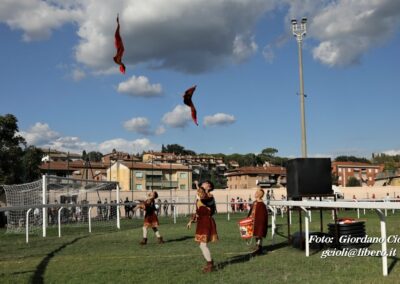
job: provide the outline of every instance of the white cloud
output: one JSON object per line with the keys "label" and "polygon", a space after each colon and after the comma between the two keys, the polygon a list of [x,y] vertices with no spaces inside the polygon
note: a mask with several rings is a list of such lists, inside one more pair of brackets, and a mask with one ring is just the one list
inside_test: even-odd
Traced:
{"label": "white cloud", "polygon": [[266,45],[263,50],[262,52],[263,56],[268,63],[272,63],[274,61],[275,55],[273,49],[271,45]]}
{"label": "white cloud", "polygon": [[124,128],[129,131],[136,132],[141,134],[148,135],[150,132],[150,122],[147,118],[143,117],[136,117],[138,118],[133,118],[129,120],[124,122]]}
{"label": "white cloud", "polygon": [[186,106],[182,105],[178,105],[170,112],[168,112],[163,116],[162,121],[164,124],[170,127],[177,128],[183,128],[187,126],[188,122],[192,121],[191,120],[191,115],[190,108]]}
{"label": "white cloud", "polygon": [[118,86],[117,90],[121,93],[125,93],[134,96],[145,97],[149,97],[160,96],[162,92],[162,88],[160,84],[150,84],[150,83],[147,77],[143,76],[133,76],[125,82],[121,82]]}
{"label": "white cloud", "polygon": [[82,70],[77,68],[75,68],[72,72],[71,76],[74,81],[79,81],[85,78],[86,77],[86,73]]}
{"label": "white cloud", "polygon": [[161,125],[162,126],[160,126],[155,130],[155,134],[157,135],[161,135],[165,133],[166,131],[165,127]]}
{"label": "white cloud", "polygon": [[4,22],[14,29],[23,30],[25,40],[40,39],[48,37],[54,29],[71,22],[77,25],[79,41],[74,49],[76,61],[90,67],[96,73],[109,72],[110,68],[118,69],[112,59],[115,49],[112,43],[116,26],[115,16],[120,12],[121,33],[125,47],[124,62],[128,66],[144,63],[156,68],[162,68],[171,69],[186,73],[198,73],[207,71],[225,64],[232,58],[236,60],[243,61],[254,53],[257,48],[255,41],[251,34],[257,22],[266,12],[271,10],[278,5],[279,0],[217,0],[213,1],[195,0],[188,1],[176,0],[155,0],[139,1],[115,0],[111,1],[83,0],[44,1],[38,0],[3,0],[0,5],[0,21]]}
{"label": "white cloud", "polygon": [[159,150],[161,147],[158,145],[151,142],[150,140],[146,138],[138,139],[131,141],[120,138],[116,138],[118,139],[113,139],[105,141],[99,144],[98,147],[99,151],[103,153],[107,153],[113,151],[111,150],[116,149],[120,151],[124,151],[130,153],[139,153],[143,151],[155,150]]}
{"label": "white cloud", "polygon": [[390,38],[399,27],[400,21],[400,2],[387,0],[375,1],[369,1],[344,0],[331,3],[322,9],[311,21],[309,30],[311,36],[321,41],[313,50],[313,55],[315,59],[330,66],[344,66],[359,63],[362,55],[371,48],[379,46]]}
{"label": "white cloud", "polygon": [[218,113],[211,116],[206,116],[204,119],[204,125],[207,126],[211,126],[228,125],[233,124],[236,120],[234,116],[232,115],[227,114],[223,113]]}
{"label": "white cloud", "polygon": [[254,36],[244,35],[237,35],[234,40],[233,45],[233,54],[235,59],[239,62],[241,62],[247,59],[257,51],[258,47],[254,40]]}
{"label": "white cloud", "polygon": [[400,149],[398,150],[396,150],[392,149],[394,150],[389,150],[383,151],[384,154],[393,156],[398,155],[400,155]]}
{"label": "white cloud", "polygon": [[26,41],[38,40],[47,38],[51,35],[51,31],[60,27],[65,23],[74,22],[82,19],[83,11],[79,9],[78,3],[73,3],[76,1],[59,1],[55,4],[48,1],[34,0],[27,1],[25,0],[4,0],[0,2],[0,21],[5,23],[13,29],[19,29],[23,31],[23,40]]}
{"label": "white cloud", "polygon": [[89,142],[81,140],[79,137],[67,136],[63,136],[50,128],[48,124],[42,123],[37,123],[27,131],[21,131],[20,133],[26,140],[29,145],[35,145],[36,147],[56,149],[62,151],[66,151],[78,153],[84,150],[89,151],[99,151],[103,153],[111,152],[114,149],[130,153],[134,152],[134,153],[151,150],[160,150],[160,145],[156,144],[145,138],[133,140],[129,140],[118,138],[107,140],[99,143],[95,142]]}
{"label": "white cloud", "polygon": [[49,125],[45,123],[37,122],[32,127],[27,130],[29,131],[22,131],[21,130],[20,135],[24,137],[27,143],[31,145],[41,145],[49,143],[51,141],[58,139],[60,136],[60,134],[50,129]]}
{"label": "white cloud", "polygon": [[[47,38],[56,29],[67,23],[72,23],[77,25],[79,41],[74,49],[75,60],[92,69],[94,73],[107,73],[119,70],[112,60],[115,50],[112,43],[116,25],[115,18],[120,12],[121,32],[126,48],[124,58],[126,65],[131,66],[143,63],[155,68],[165,68],[187,73],[195,73],[204,72],[226,64],[231,59],[244,60],[253,54],[257,49],[256,41],[252,36],[257,21],[267,13],[274,10],[281,14],[283,8],[288,10],[284,22],[288,30],[291,18],[309,17],[308,36],[318,43],[311,50],[315,59],[329,66],[343,66],[359,62],[363,54],[375,47],[384,44],[400,27],[400,1],[388,0],[326,0],[320,1],[306,0],[302,1],[288,0],[219,0],[212,1],[196,0],[187,1],[179,0],[156,0],[138,1],[116,0],[112,1],[82,0],[45,1],[37,0],[2,0],[0,4],[0,22],[6,23],[11,29],[21,30],[25,41],[37,40]],[[273,50],[276,46],[273,43],[263,51],[269,61],[273,58]]]}

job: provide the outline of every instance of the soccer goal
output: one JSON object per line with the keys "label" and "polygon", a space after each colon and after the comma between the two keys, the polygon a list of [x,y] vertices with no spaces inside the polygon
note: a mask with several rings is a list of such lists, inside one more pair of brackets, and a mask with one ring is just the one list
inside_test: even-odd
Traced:
{"label": "soccer goal", "polygon": [[16,185],[4,185],[7,207],[13,207],[8,211],[7,218],[7,233],[38,232],[41,228],[44,236],[46,236],[46,228],[50,226],[66,227],[88,227],[90,232],[92,228],[103,226],[119,228],[120,209],[117,204],[121,201],[119,197],[119,187],[117,182],[84,180],[53,176],[43,176],[42,179],[31,183]]}

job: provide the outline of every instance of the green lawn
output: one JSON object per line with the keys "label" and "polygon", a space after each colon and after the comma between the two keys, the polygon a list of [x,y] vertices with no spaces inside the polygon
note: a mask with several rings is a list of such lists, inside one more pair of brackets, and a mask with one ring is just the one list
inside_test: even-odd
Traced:
{"label": "green lawn", "polygon": [[[271,239],[270,230],[267,238],[264,242],[264,256],[250,257],[248,253],[253,247],[240,239],[236,222],[245,215],[231,215],[231,220],[227,221],[226,215],[217,215],[216,220],[221,241],[210,245],[211,253],[218,268],[216,272],[205,275],[200,271],[205,262],[197,245],[193,240],[194,228],[189,231],[185,228],[186,218],[178,218],[176,225],[171,218],[161,218],[160,231],[167,242],[162,245],[156,244],[156,239],[150,230],[148,245],[143,247],[139,245],[142,235],[141,226],[142,220],[123,220],[121,231],[93,228],[92,233],[88,234],[85,228],[63,228],[63,237],[58,239],[56,228],[49,229],[48,238],[43,238],[38,235],[31,235],[29,244],[25,244],[25,236],[6,234],[4,230],[0,232],[0,283],[168,283],[280,283],[284,282],[299,283],[380,283],[399,283],[400,263],[396,263],[399,258],[393,257],[388,259],[390,270],[389,277],[382,277],[382,265],[380,257],[329,257],[321,260],[321,252],[313,251],[311,256],[306,259],[304,251],[287,246],[285,236],[287,232],[286,218],[277,217],[278,228],[274,246]],[[367,215],[361,215],[362,219],[366,220],[367,234],[371,236],[380,236],[379,219],[373,211],[367,211]],[[390,211],[387,219],[388,235],[400,235],[400,212],[393,215]],[[314,231],[319,228],[319,213],[314,211],[311,227]],[[357,216],[355,211],[341,211],[339,217]],[[331,220],[329,211],[324,212],[324,228]],[[389,248],[398,248],[400,254],[400,244],[389,244]],[[370,249],[380,250],[380,244],[373,244]],[[292,224],[291,232],[297,231],[297,224]],[[293,221],[298,221],[298,217],[293,213]]]}

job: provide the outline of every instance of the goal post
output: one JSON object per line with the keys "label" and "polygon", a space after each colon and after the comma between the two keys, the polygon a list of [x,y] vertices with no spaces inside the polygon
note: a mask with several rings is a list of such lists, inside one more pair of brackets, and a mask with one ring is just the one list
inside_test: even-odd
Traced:
{"label": "goal post", "polygon": [[[120,189],[117,182],[104,181],[86,180],[63,177],[44,175],[40,180],[30,183],[15,185],[4,185],[4,189],[6,197],[6,206],[14,208],[7,213],[7,233],[23,233],[27,227],[30,232],[37,232],[42,231],[42,236],[46,238],[46,232],[48,227],[67,226],[71,228],[88,227],[89,220],[93,228],[99,227],[120,228],[120,206],[117,204],[120,203]],[[64,207],[64,208],[59,215],[59,208]],[[28,211],[29,216],[26,215]]]}

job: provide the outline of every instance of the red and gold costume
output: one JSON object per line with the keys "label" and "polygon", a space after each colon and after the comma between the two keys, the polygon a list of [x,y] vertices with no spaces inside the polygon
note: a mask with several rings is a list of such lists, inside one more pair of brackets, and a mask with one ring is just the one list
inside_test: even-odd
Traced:
{"label": "red and gold costume", "polygon": [[151,199],[147,199],[143,204],[142,207],[145,211],[144,224],[143,226],[147,228],[156,228],[160,225],[159,224],[158,218],[156,212],[157,210],[155,206],[155,201],[153,198],[149,198]]}
{"label": "red and gold costume", "polygon": [[212,217],[216,211],[216,207],[215,200],[212,194],[208,193],[201,189],[198,189],[198,198],[196,202],[196,213],[193,219],[193,221],[197,222],[195,238],[195,241],[202,243],[214,242],[218,240],[217,227],[214,218]]}
{"label": "red and gold costume", "polygon": [[250,216],[253,220],[253,237],[260,238],[265,238],[267,234],[268,220],[268,211],[265,204],[261,200],[261,202],[256,200],[253,204],[249,213],[249,218]]}

